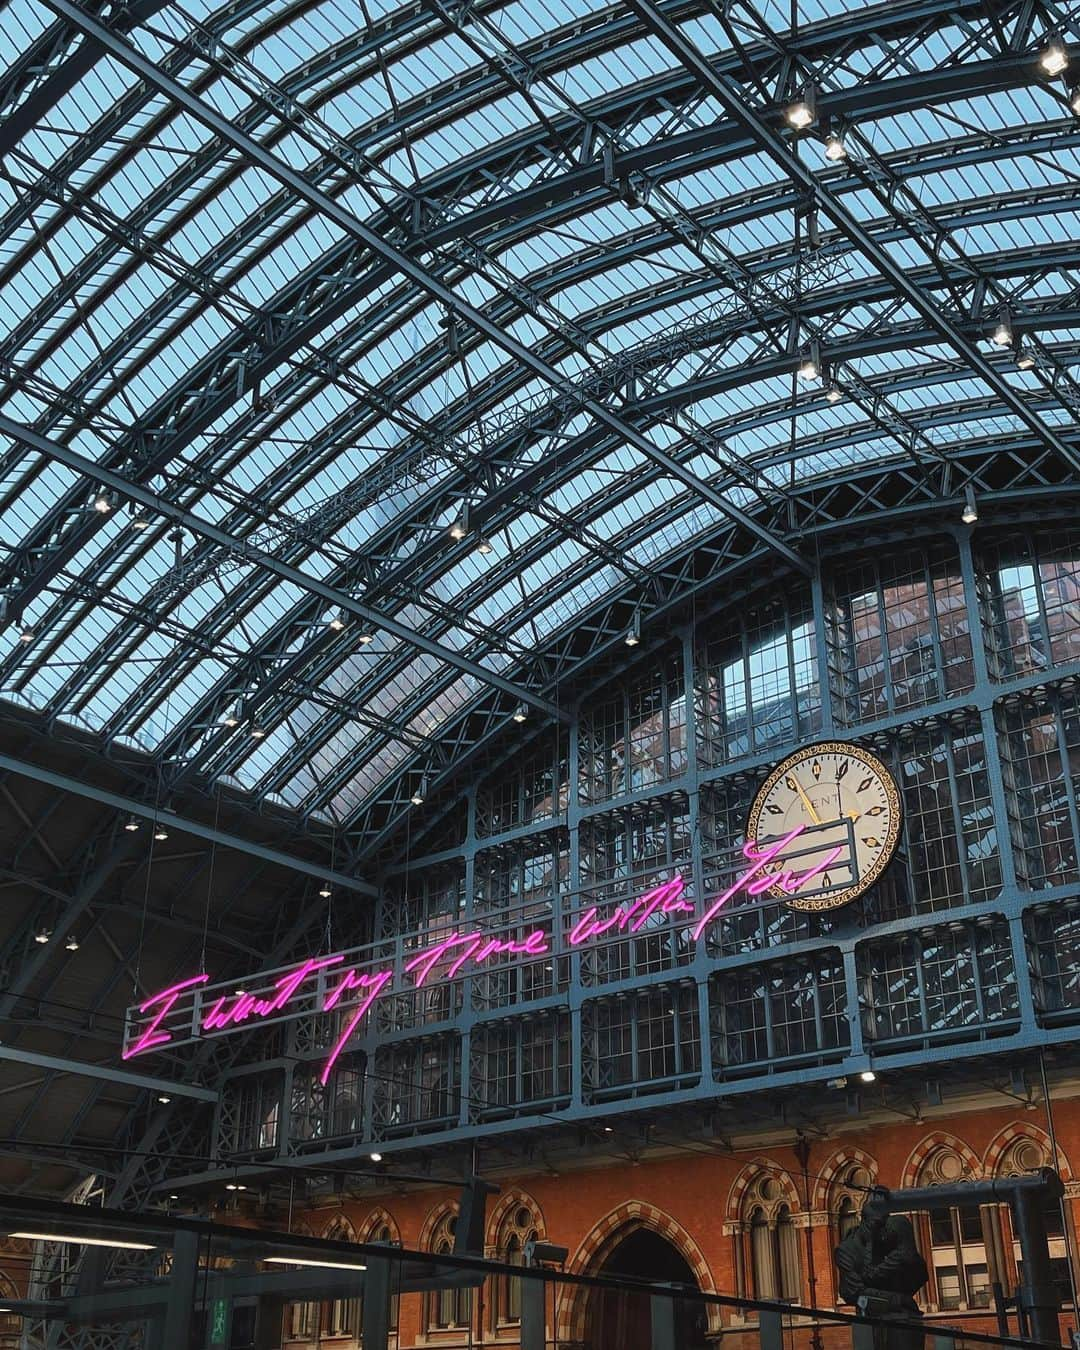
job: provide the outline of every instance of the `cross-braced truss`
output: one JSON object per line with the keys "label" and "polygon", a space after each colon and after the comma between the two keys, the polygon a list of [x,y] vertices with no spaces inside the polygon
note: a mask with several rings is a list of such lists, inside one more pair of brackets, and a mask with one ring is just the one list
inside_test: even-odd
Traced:
{"label": "cross-braced truss", "polygon": [[[563,720],[578,680],[638,620],[647,633],[695,592],[750,566],[806,572],[822,539],[859,521],[885,528],[964,498],[1057,503],[1080,465],[1079,129],[1065,74],[1049,76],[1039,53],[1077,40],[1080,6],[963,0],[816,7],[812,19],[771,3],[539,3],[159,3],[83,7],[77,0],[18,0],[0,18],[12,62],[0,76],[0,604],[0,696],[63,737],[68,726],[106,749],[130,796],[157,810],[198,789],[243,789],[252,805],[282,808],[330,869],[357,872],[399,832],[420,783],[432,795],[514,725]],[[107,811],[46,887],[47,837],[33,818],[11,873],[40,891],[1,951],[8,1015],[86,913],[111,944],[123,980],[138,966],[142,934],[110,934],[108,883],[131,845]],[[811,123],[795,132],[784,110],[811,88]],[[219,942],[243,945],[242,928],[215,912]],[[213,866],[201,850],[179,891]]]}

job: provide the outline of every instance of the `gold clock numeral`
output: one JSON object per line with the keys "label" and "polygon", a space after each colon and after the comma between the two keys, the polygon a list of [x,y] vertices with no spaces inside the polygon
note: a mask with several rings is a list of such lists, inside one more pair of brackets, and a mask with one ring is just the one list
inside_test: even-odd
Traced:
{"label": "gold clock numeral", "polygon": [[869,816],[878,816],[882,814],[884,809],[881,805],[870,808],[866,813]]}
{"label": "gold clock numeral", "polygon": [[766,810],[773,815],[782,815],[782,808],[773,803],[768,803],[766,806]]}
{"label": "gold clock numeral", "polygon": [[820,762],[815,758],[812,765],[812,773],[815,778],[819,778],[822,771]]}
{"label": "gold clock numeral", "polygon": [[862,837],[861,842],[871,848],[877,848],[879,844],[879,840],[874,836]]}
{"label": "gold clock numeral", "polygon": [[873,785],[873,778],[868,776],[859,783],[856,790],[861,793]]}

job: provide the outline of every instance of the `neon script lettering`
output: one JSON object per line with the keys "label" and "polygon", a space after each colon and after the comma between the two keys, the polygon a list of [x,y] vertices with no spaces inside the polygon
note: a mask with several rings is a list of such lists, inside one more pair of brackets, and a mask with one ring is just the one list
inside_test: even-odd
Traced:
{"label": "neon script lettering", "polygon": [[[312,1012],[343,1011],[341,1027],[319,1077],[324,1086],[341,1054],[369,1012],[394,981],[395,967],[345,968],[344,952],[324,957],[311,958],[280,976],[262,997],[241,990],[217,997],[205,1012],[199,1007],[199,987],[209,982],[209,974],[199,974],[156,993],[138,1007],[137,1016],[149,1018],[121,1053],[125,1060],[159,1049],[175,1040],[172,1032],[163,1024],[186,994],[193,998],[190,1029],[195,1038],[236,1029],[287,1013],[290,1005],[304,998],[312,999]],[[549,933],[537,928],[522,938],[495,937],[478,930],[451,933],[405,960],[402,970],[417,991],[430,982],[450,981],[496,957],[526,961],[551,955]],[[723,893],[714,897],[690,929],[692,939],[698,941],[723,908],[740,892],[756,897],[774,888],[793,895],[831,867],[845,850],[842,844],[827,852],[803,873],[773,864],[806,829],[802,825],[762,847],[748,841],[741,850],[749,865]],[[606,914],[594,905],[580,915],[566,934],[566,947],[572,951],[610,935],[637,933],[657,917],[694,916],[696,907],[686,898],[684,878],[680,875]]]}

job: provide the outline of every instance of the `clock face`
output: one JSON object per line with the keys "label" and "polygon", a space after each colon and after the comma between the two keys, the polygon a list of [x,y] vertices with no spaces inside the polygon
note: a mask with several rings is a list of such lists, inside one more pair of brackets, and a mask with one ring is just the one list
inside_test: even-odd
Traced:
{"label": "clock face", "polygon": [[[785,900],[793,908],[810,911],[832,909],[858,898],[880,877],[894,854],[899,840],[901,817],[899,792],[889,771],[877,757],[858,746],[841,742],[823,742],[795,752],[776,767],[756,795],[747,820],[746,837],[758,852],[777,850],[762,869],[762,875],[776,874],[778,883],[767,892]],[[778,844],[790,834],[794,836],[780,848]]]}

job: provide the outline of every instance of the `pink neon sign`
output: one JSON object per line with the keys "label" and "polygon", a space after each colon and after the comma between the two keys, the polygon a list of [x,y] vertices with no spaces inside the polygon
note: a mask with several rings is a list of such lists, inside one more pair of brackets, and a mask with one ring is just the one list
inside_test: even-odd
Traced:
{"label": "pink neon sign", "polygon": [[[304,999],[314,1012],[343,1011],[342,1025],[319,1077],[325,1085],[335,1064],[377,999],[390,990],[396,971],[391,964],[365,970],[345,966],[345,952],[328,956],[308,959],[279,976],[262,997],[238,989],[215,997],[204,1010],[201,1000],[210,975],[201,973],[161,990],[143,1002],[134,1012],[145,1023],[133,1031],[121,1055],[126,1060],[163,1048],[176,1040],[174,1019],[184,1014],[190,1040],[240,1028],[283,1015]],[[754,897],[776,888],[793,895],[830,868],[845,849],[843,844],[829,850],[806,872],[768,868],[806,829],[801,826],[761,847],[748,841],[741,850],[749,865],[724,892],[714,897],[700,915],[685,897],[685,880],[679,875],[605,915],[595,905],[581,913],[566,934],[565,946],[572,951],[610,935],[639,933],[656,915],[694,917],[689,936],[697,942],[725,905],[741,892]],[[478,930],[452,932],[406,959],[401,970],[414,989],[455,979],[498,957],[511,957],[523,962],[552,955],[549,932],[537,927],[522,938],[495,937]]]}

